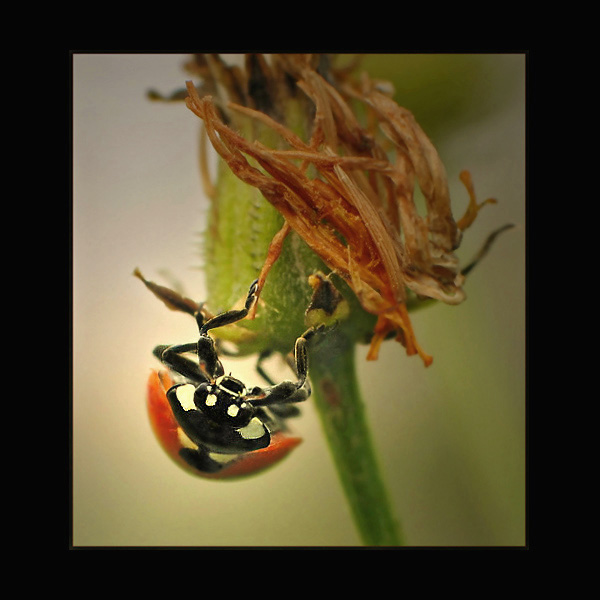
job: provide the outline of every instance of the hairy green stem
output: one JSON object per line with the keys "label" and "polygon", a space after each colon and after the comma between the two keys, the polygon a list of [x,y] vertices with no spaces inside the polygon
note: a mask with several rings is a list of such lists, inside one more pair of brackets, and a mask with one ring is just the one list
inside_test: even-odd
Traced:
{"label": "hairy green stem", "polygon": [[315,345],[311,352],[310,376],[313,387],[313,396],[338,474],[344,490],[359,533],[364,544],[372,546],[394,546],[403,544],[400,528],[392,513],[383,481],[380,474],[355,371],[355,346],[341,330],[334,330]]}

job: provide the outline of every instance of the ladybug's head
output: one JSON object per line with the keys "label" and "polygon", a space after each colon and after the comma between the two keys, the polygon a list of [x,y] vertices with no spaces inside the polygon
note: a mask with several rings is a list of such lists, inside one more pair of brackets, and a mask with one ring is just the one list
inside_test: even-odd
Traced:
{"label": "ladybug's head", "polygon": [[255,414],[256,410],[250,403],[245,400],[247,393],[246,387],[241,381],[230,376],[221,376],[213,383],[204,383],[197,387],[194,396],[194,402],[197,408],[203,412],[208,418],[217,423],[228,425],[236,429],[246,426]]}

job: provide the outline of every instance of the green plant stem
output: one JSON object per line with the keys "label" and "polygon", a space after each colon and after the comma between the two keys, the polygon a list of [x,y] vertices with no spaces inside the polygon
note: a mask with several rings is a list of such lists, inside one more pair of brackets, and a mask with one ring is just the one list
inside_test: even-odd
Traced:
{"label": "green plant stem", "polygon": [[313,398],[344,490],[355,522],[363,543],[370,546],[394,546],[403,544],[400,528],[392,513],[383,481],[380,474],[368,426],[355,370],[354,345],[342,330],[334,330],[314,345],[310,357],[310,377],[313,388]]}

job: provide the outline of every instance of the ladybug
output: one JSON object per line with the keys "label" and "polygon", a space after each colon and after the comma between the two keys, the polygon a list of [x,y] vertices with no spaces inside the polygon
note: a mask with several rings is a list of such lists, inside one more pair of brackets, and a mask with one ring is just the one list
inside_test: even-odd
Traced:
{"label": "ladybug", "polygon": [[152,428],[162,447],[175,462],[187,471],[207,478],[230,479],[257,473],[277,463],[286,456],[301,442],[301,438],[288,434],[286,419],[300,413],[295,404],[306,400],[311,392],[308,376],[307,342],[322,327],[312,327],[296,340],[294,352],[297,381],[284,381],[275,385],[260,368],[269,386],[247,388],[242,381],[226,374],[218,355],[215,342],[208,332],[212,329],[231,324],[246,317],[257,298],[258,282],[254,281],[250,287],[243,309],[226,311],[207,320],[200,306],[180,297],[174,292],[145,280],[137,270],[135,274],[160,298],[172,308],[194,314],[199,330],[198,341],[179,345],[159,345],[152,352],[167,369],[152,371],[148,383],[147,405]]}
{"label": "ladybug", "polygon": [[[168,372],[153,370],[148,380],[147,407],[151,425],[154,433],[166,453],[181,467],[188,472],[205,478],[216,479],[234,479],[258,473],[276,464],[290,453],[297,446],[301,443],[302,438],[290,435],[283,431],[277,431],[275,427],[270,431],[271,438],[269,446],[255,451],[235,454],[202,453],[199,447],[189,439],[174,417],[166,393],[174,384]],[[204,456],[201,464],[199,459]]]}

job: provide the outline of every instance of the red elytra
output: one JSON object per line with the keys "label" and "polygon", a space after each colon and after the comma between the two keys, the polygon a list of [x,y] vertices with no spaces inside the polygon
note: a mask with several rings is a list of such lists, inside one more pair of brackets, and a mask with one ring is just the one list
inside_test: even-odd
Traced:
{"label": "red elytra", "polygon": [[167,454],[182,468],[188,472],[205,478],[216,479],[229,479],[243,477],[260,472],[276,464],[288,455],[303,439],[278,432],[272,435],[271,442],[268,447],[236,456],[232,461],[217,473],[208,473],[200,471],[191,466],[180,456],[179,452],[182,447],[178,430],[179,426],[173,415],[165,392],[174,384],[168,372],[152,370],[147,387],[147,408],[152,429],[159,442]]}

